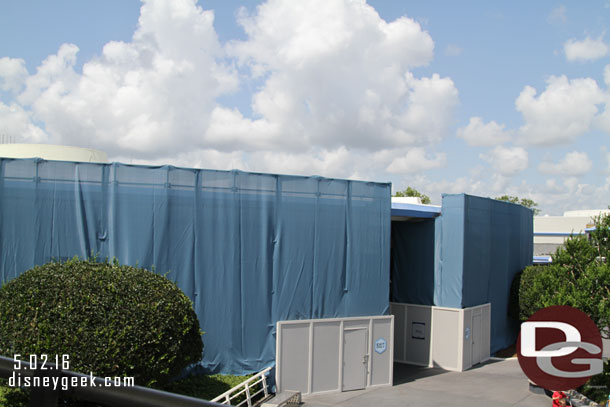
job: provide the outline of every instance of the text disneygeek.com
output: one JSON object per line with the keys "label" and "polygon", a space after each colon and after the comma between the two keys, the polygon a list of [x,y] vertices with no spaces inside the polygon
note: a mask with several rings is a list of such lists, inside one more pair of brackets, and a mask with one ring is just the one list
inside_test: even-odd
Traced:
{"label": "text disneygeek.com", "polygon": [[96,378],[91,372],[89,376],[72,377],[64,376],[60,377],[38,376],[23,376],[19,373],[13,372],[12,376],[9,378],[8,383],[10,387],[21,387],[25,388],[34,387],[43,387],[55,389],[67,390],[72,387],[130,387],[134,386],[134,377],[106,377],[96,381]]}
{"label": "text disneygeek.com", "polygon": [[[34,388],[44,387],[47,388],[66,390],[72,387],[133,387],[135,382],[133,377],[107,377],[99,378],[90,373],[88,376],[84,375],[73,376],[73,375],[61,375],[61,370],[69,370],[70,364],[70,359],[69,355],[30,355],[23,357],[19,354],[15,354],[13,358],[13,372],[8,381],[9,387]],[[55,369],[59,374],[55,375],[51,374]],[[21,372],[31,372],[22,374]]]}

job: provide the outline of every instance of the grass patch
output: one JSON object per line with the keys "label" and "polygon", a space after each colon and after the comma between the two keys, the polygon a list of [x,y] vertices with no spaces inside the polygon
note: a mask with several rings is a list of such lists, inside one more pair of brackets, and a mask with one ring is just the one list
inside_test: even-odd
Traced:
{"label": "grass patch", "polygon": [[210,400],[241,383],[251,377],[251,375],[245,376],[221,375],[191,375],[171,383],[164,388],[166,391],[203,399]]}

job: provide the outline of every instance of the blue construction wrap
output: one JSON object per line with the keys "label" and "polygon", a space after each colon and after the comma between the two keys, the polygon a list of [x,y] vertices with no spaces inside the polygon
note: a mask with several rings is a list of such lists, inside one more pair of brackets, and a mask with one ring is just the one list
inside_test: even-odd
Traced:
{"label": "blue construction wrap", "polygon": [[381,315],[389,312],[390,184],[308,177],[162,167],[46,161],[38,159],[0,159],[0,281],[8,281],[34,266],[43,264],[52,259],[63,260],[77,256],[83,258],[94,254],[101,258],[117,258],[121,263],[151,268],[173,280],[192,300],[204,334],[205,349],[201,365],[207,372],[241,374],[257,371],[275,363],[275,323],[280,320]]}
{"label": "blue construction wrap", "polygon": [[507,316],[511,283],[516,273],[532,263],[533,247],[533,212],[523,206],[495,200],[460,194],[461,195],[443,195],[441,215],[434,220],[423,219],[418,222],[392,222],[392,265],[391,290],[392,300],[397,302],[458,308],[466,308],[491,302],[491,354],[514,343],[518,332],[518,322]]}

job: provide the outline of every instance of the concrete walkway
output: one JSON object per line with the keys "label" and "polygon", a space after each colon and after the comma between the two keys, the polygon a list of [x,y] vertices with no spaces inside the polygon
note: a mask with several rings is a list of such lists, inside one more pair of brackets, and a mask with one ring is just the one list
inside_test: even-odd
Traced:
{"label": "concrete walkway", "polygon": [[550,407],[552,403],[549,397],[530,392],[527,378],[523,373],[516,359],[490,360],[466,372],[449,372],[433,368],[424,368],[400,364],[395,364],[394,379],[395,386],[322,395],[304,396],[305,407],[316,407],[337,406],[348,407],[439,406],[495,407],[510,406],[533,407]]}

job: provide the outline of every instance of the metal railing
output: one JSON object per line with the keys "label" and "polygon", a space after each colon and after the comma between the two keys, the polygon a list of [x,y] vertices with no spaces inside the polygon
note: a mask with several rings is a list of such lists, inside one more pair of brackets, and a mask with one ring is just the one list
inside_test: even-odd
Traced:
{"label": "metal railing", "polygon": [[[253,403],[257,396],[261,399],[256,401],[265,400],[269,395],[266,378],[273,367],[268,367],[255,375],[217,397],[212,400],[212,402],[217,402],[226,405],[231,405],[232,400],[239,398],[239,397],[244,395],[245,399],[235,405],[238,407],[244,405],[246,402],[248,407],[252,407]],[[260,389],[256,390],[256,385],[261,385]]]}
{"label": "metal railing", "polygon": [[192,407],[227,407],[225,405],[214,402],[139,386],[124,387],[118,386],[109,386],[104,379],[67,370],[61,370],[57,365],[49,363],[46,370],[36,369],[31,369],[29,364],[25,361],[20,362],[21,366],[19,370],[15,370],[15,360],[0,356],[0,377],[8,379],[17,374],[22,378],[28,377],[33,378],[38,377],[40,382],[52,383],[54,378],[59,379],[66,377],[71,378],[65,382],[74,383],[88,383],[88,386],[69,386],[69,389],[42,387],[31,387],[30,407],[56,407],[59,397],[73,396],[88,401],[110,406],[139,407],[167,407],[171,406]]}

